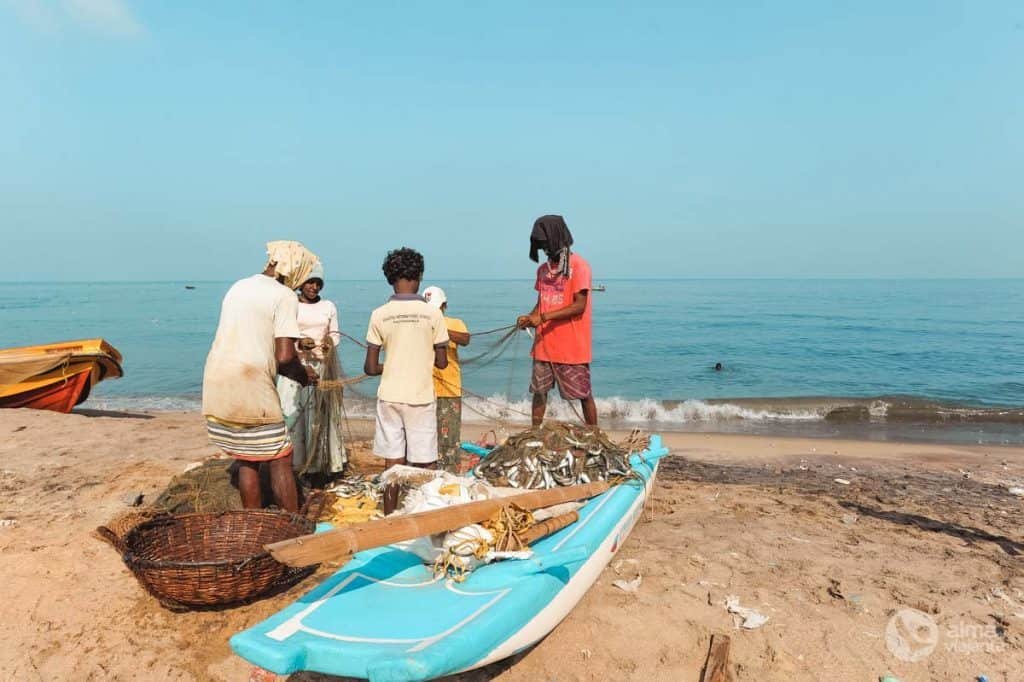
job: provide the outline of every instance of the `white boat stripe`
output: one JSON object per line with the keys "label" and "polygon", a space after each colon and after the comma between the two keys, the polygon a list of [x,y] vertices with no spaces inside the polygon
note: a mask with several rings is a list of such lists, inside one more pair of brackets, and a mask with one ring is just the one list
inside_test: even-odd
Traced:
{"label": "white boat stripe", "polygon": [[418,644],[408,651],[418,651],[431,645],[470,622],[508,593],[511,589],[497,590],[485,592],[469,592],[457,589],[447,580],[444,586],[451,592],[466,596],[484,596],[492,594],[496,596],[457,624],[442,633],[426,638],[399,639],[350,637],[326,632],[305,626],[302,621],[355,579],[360,577],[375,583],[401,588],[420,587],[438,582],[439,578],[435,577],[428,581],[417,583],[398,583],[379,579],[358,572],[351,574],[330,590],[322,597],[272,630],[267,632],[266,636],[277,641],[282,641],[301,631],[324,638],[342,641],[391,644]]}
{"label": "white boat stripe", "polygon": [[301,629],[301,620],[308,615],[317,609],[331,597],[346,586],[361,574],[353,573],[329,591],[323,596],[295,615],[285,621],[275,628],[267,632],[266,636],[277,641],[283,641],[297,632]]}
{"label": "white boat stripe", "polygon": [[424,649],[456,631],[473,620],[500,600],[511,591],[511,587],[502,591],[496,596],[464,619],[447,630],[433,637],[425,639],[419,644],[409,649],[409,652],[420,651]]}
{"label": "white boat stripe", "polygon": [[573,529],[561,540],[555,546],[552,551],[557,551],[592,519],[596,514],[611,498],[616,490],[611,490],[597,505],[587,516],[583,521],[573,525]]}
{"label": "white boat stripe", "polygon": [[380,644],[415,644],[406,652],[415,652],[423,650],[448,636],[469,623],[504,597],[511,589],[506,589],[462,620],[443,632],[427,638],[404,639],[392,638],[374,638],[346,636],[323,631],[299,623],[295,632],[301,631],[322,638],[350,642]]}

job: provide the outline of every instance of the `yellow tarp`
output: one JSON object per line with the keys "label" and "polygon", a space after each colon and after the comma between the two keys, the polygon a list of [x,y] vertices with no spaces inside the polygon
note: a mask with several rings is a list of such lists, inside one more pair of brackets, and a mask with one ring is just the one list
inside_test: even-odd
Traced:
{"label": "yellow tarp", "polygon": [[37,353],[27,354],[5,354],[0,357],[0,386],[6,386],[21,383],[38,375],[54,370],[67,362],[71,356],[71,353],[54,354],[41,356]]}

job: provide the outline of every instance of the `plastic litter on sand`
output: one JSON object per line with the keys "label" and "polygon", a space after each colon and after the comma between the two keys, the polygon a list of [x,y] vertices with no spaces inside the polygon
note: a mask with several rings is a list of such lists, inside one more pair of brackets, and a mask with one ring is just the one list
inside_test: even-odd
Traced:
{"label": "plastic litter on sand", "polygon": [[745,629],[756,629],[764,625],[770,618],[753,609],[741,606],[739,602],[739,597],[732,595],[728,595],[725,600],[725,606],[728,612],[740,617],[742,620],[741,627]]}

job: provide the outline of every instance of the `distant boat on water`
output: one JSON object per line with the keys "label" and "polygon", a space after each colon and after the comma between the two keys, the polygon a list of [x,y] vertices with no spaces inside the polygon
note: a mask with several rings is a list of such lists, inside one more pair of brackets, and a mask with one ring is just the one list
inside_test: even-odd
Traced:
{"label": "distant boat on water", "polygon": [[185,285],[185,289],[189,290],[193,290],[197,288],[193,285]]}
{"label": "distant boat on water", "polygon": [[598,292],[605,292],[606,290],[606,286],[604,285],[594,285],[593,287],[592,285],[592,290]]}

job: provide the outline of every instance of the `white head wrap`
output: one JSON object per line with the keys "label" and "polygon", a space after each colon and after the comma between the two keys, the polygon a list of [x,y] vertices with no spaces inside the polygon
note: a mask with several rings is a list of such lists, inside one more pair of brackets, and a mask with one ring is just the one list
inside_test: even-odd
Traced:
{"label": "white head wrap", "polygon": [[314,268],[319,262],[317,256],[303,246],[300,242],[294,241],[281,240],[267,243],[267,251],[269,263],[275,265],[276,274],[284,277],[284,285],[291,289],[295,289],[301,286],[309,277]]}

